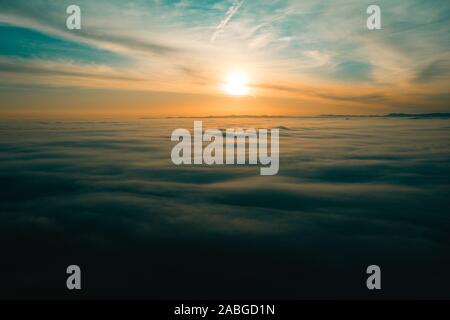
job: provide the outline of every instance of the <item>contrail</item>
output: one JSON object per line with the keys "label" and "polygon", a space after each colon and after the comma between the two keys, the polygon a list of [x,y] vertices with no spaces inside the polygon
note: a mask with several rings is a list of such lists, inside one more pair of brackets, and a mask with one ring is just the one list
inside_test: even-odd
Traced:
{"label": "contrail", "polygon": [[230,7],[222,20],[216,28],[212,36],[211,35],[210,43],[213,43],[217,37],[226,26],[230,20],[238,11],[245,1],[246,0],[243,0],[239,1],[235,1],[231,7]]}

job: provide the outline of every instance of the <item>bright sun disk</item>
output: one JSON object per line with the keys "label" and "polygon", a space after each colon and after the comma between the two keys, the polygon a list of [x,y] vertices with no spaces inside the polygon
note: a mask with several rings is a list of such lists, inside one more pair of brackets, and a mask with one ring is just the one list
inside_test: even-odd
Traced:
{"label": "bright sun disk", "polygon": [[230,74],[227,79],[224,88],[224,90],[227,94],[235,96],[242,96],[248,94],[249,90],[248,86],[247,85],[247,78],[245,74],[236,72]]}

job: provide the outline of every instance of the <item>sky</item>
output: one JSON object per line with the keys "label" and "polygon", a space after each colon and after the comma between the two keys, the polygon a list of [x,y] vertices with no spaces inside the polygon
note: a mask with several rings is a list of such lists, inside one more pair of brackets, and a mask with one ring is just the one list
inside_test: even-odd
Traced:
{"label": "sky", "polygon": [[[168,1],[159,0],[133,1],[76,1],[81,10],[82,30],[67,30],[66,25],[66,8],[75,1],[11,1],[0,0],[0,115],[24,116],[84,116],[103,115],[136,116],[253,114],[262,115],[364,114],[449,112],[450,60],[450,3],[445,0],[421,1],[417,0],[379,1],[343,0],[329,1],[224,0]],[[229,75],[238,72],[247,77],[248,94],[238,97],[227,94],[223,89]],[[366,28],[367,7],[374,2],[381,7],[383,29],[370,31]]]}

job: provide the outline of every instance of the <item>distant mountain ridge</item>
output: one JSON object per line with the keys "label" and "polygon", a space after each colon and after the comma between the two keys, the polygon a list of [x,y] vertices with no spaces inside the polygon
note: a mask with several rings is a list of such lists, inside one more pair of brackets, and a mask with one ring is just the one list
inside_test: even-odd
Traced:
{"label": "distant mountain ridge", "polygon": [[450,113],[435,113],[417,114],[397,113],[392,113],[384,116],[384,117],[401,118],[415,118],[419,119],[426,118],[450,118]]}
{"label": "distant mountain ridge", "polygon": [[227,115],[215,116],[211,115],[201,116],[179,116],[157,117],[144,117],[138,118],[142,120],[149,119],[159,119],[163,118],[168,119],[208,119],[235,118],[399,118],[422,119],[429,119],[438,118],[445,119],[450,118],[450,113],[423,113],[419,114],[399,113],[389,113],[391,114],[379,115],[351,115],[327,114],[307,116],[293,115],[292,116],[286,115]]}
{"label": "distant mountain ridge", "polygon": [[389,113],[391,114],[379,115],[341,115],[325,114],[318,116],[320,117],[329,118],[327,117],[334,118],[340,118],[345,117],[343,118],[354,117],[367,117],[388,118],[414,118],[418,119],[435,118],[450,118],[450,113],[428,113],[420,114],[398,113]]}

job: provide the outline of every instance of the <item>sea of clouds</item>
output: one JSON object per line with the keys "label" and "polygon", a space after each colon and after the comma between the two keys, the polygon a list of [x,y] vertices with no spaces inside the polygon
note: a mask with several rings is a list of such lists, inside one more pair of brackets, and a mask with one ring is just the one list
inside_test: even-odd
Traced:
{"label": "sea of clouds", "polygon": [[[0,264],[0,297],[63,297],[71,295],[65,290],[65,268],[71,264],[79,264],[83,273],[83,297],[191,298],[299,298],[394,297],[449,298],[450,268],[450,120],[377,117],[328,117],[306,118],[231,117],[203,119],[204,128],[280,128],[280,173],[276,176],[259,176],[259,166],[174,166],[170,160],[171,132],[177,128],[192,129],[194,119],[78,120],[0,120],[0,238],[2,258]],[[372,264],[381,265],[383,294],[374,295],[365,288],[366,267]]]}

